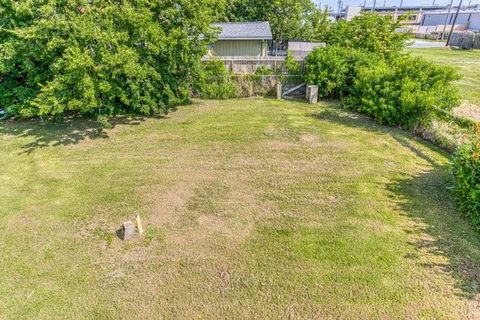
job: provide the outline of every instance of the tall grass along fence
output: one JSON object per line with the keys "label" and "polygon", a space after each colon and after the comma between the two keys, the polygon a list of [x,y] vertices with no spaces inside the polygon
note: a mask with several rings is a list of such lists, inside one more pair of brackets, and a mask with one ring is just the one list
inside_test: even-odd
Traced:
{"label": "tall grass along fence", "polygon": [[[277,84],[285,85],[290,83],[297,84],[303,82],[303,75],[292,75],[284,74],[283,69],[287,70],[292,68],[292,63],[291,59],[284,59],[282,67],[276,63],[280,60],[258,59],[250,59],[252,63],[248,65],[254,73],[242,73],[232,72],[232,64],[229,70],[225,62],[231,63],[231,60],[222,60],[214,58],[203,61],[202,71],[197,82],[197,86],[193,88],[193,95],[201,98],[210,99],[222,99],[243,97],[276,95],[277,89]],[[272,65],[267,64],[276,62]],[[256,65],[255,62],[261,62]]]}
{"label": "tall grass along fence", "polygon": [[268,75],[250,74],[233,74],[229,73],[224,75],[207,77],[199,87],[193,93],[194,97],[206,99],[218,99],[241,98],[257,96],[264,97],[273,97],[277,96],[277,90],[279,84],[284,92],[305,81],[302,75],[276,75],[272,74]]}

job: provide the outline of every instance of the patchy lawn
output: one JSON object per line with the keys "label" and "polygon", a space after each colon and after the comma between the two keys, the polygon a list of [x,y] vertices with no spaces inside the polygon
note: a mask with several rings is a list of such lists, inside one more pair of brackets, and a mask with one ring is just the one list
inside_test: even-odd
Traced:
{"label": "patchy lawn", "polygon": [[459,70],[463,77],[463,79],[458,82],[458,87],[461,95],[464,100],[463,104],[455,111],[458,115],[470,117],[480,121],[480,50],[460,50],[445,48],[429,48],[427,49],[408,49],[408,51],[415,55],[422,56],[428,60],[443,64],[452,66]]}
{"label": "patchy lawn", "polygon": [[[118,118],[113,129],[101,135],[89,121],[69,121],[64,124],[0,123],[0,192],[2,199],[0,210],[0,314],[6,318],[232,318],[480,318],[480,237],[454,207],[448,189],[447,157],[435,148],[397,129],[381,127],[362,117],[344,112],[332,105],[256,99],[200,102],[184,107],[162,119]],[[119,241],[115,233],[121,223],[135,213],[141,214],[147,227],[146,236],[130,242]]]}

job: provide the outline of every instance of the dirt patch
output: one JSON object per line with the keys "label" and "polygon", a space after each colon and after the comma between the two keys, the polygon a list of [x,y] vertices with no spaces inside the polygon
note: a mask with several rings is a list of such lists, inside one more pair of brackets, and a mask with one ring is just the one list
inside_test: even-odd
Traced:
{"label": "dirt patch", "polygon": [[454,110],[454,114],[457,116],[467,118],[473,119],[477,121],[480,121],[480,106],[466,102],[463,102],[459,107]]}
{"label": "dirt patch", "polygon": [[192,183],[187,181],[183,181],[174,186],[173,190],[155,191],[150,195],[151,199],[154,203],[154,208],[151,216],[147,219],[147,223],[167,228],[172,228],[179,222],[179,215],[175,214],[184,206],[185,206],[192,193]]}
{"label": "dirt patch", "polygon": [[315,135],[311,134],[302,134],[300,137],[301,141],[308,143],[313,143],[317,141],[318,139],[319,138]]}

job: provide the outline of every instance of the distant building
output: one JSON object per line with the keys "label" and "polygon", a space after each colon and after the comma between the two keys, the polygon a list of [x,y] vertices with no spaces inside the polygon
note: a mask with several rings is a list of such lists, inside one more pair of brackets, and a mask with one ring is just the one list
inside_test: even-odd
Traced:
{"label": "distant building", "polygon": [[[456,12],[451,11],[449,14],[447,10],[442,12],[437,12],[425,13],[422,18],[421,25],[423,27],[435,27],[442,30],[446,22],[450,27],[453,22]],[[461,30],[480,31],[480,11],[472,10],[462,10],[459,14],[456,23],[456,28],[454,29]]]}
{"label": "distant building", "polygon": [[[420,33],[427,34],[433,32],[442,32],[446,24],[451,27],[458,7],[452,7],[449,14],[448,12],[449,6],[438,5],[440,6],[406,6],[398,7],[394,6],[388,7],[377,7],[373,8],[369,7],[349,6],[342,12],[340,17],[345,19],[350,20],[363,12],[375,12],[381,15],[391,15],[395,20],[405,15],[408,15],[402,24],[406,27],[401,29],[409,30],[415,33]],[[456,24],[454,27],[455,30],[469,30],[476,31],[480,30],[480,5],[474,5],[461,8]]]}
{"label": "distant building", "polygon": [[373,8],[372,7],[350,6],[345,9],[344,16],[348,19],[360,14],[362,12],[373,12],[377,13],[381,15],[390,15],[397,19],[401,16],[408,14],[405,24],[419,24],[421,20],[422,16],[425,12],[429,12],[441,10],[446,10],[449,8],[446,6],[404,6],[400,7],[394,6],[381,7],[381,6]]}
{"label": "distant building", "polygon": [[211,45],[210,49],[210,53],[215,56],[223,57],[227,56],[238,57],[266,57],[268,53],[269,42],[273,39],[269,22],[241,22],[237,23],[214,23],[213,26],[221,30],[216,42]]}

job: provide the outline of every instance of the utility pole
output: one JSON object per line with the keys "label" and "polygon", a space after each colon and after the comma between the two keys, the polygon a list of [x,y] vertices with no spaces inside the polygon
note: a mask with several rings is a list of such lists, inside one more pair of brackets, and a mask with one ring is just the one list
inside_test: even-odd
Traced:
{"label": "utility pole", "polygon": [[367,0],[364,0],[364,2],[363,7],[366,8]]}
{"label": "utility pole", "polygon": [[446,46],[448,46],[450,42],[453,31],[459,14],[463,1],[464,0],[460,0],[460,2],[457,9],[454,20],[453,21],[451,29],[447,42]]}
{"label": "utility pole", "polygon": [[449,18],[453,4],[453,0],[451,0],[449,7],[448,5],[448,10],[447,15],[445,19],[444,27],[443,28],[441,41],[445,39],[445,34]]}
{"label": "utility pole", "polygon": [[400,8],[402,8],[404,0],[401,0],[400,3]]}
{"label": "utility pole", "polygon": [[375,10],[377,0],[374,0],[372,8],[372,10],[370,11],[374,12]]}

